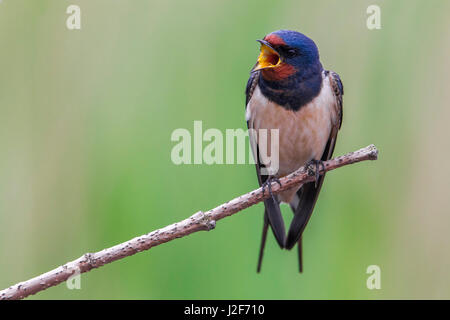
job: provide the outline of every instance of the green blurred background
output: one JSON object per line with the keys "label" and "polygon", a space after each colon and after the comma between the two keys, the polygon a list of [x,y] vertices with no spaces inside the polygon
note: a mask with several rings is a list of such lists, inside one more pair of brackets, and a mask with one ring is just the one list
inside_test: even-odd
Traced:
{"label": "green blurred background", "polygon": [[[0,289],[30,278],[81,256],[84,252],[94,252],[180,220],[197,211],[209,209],[258,186],[253,165],[174,165],[170,159],[172,131],[177,128],[193,129],[193,120],[203,120],[203,128],[246,128],[244,117],[244,87],[260,48],[255,40],[276,29],[293,29],[305,33],[317,42],[324,67],[339,72],[345,86],[344,119],[335,153],[339,155],[373,143],[380,149],[380,159],[343,168],[328,174],[316,210],[304,234],[304,275],[297,274],[296,252],[280,251],[270,233],[261,275],[255,273],[262,223],[262,203],[220,222],[214,231],[193,234],[90,272],[81,276],[81,290],[70,290],[63,284],[40,293],[32,299],[166,299],[285,299],[328,298],[333,299],[450,298],[450,170],[446,163],[449,156],[449,103],[450,1],[437,1],[234,1],[2,0],[0,10]],[[81,6],[81,30],[66,29],[66,9],[71,3]],[[381,267],[381,290],[366,289],[366,267],[375,264]],[[371,3],[381,6],[381,30],[366,29],[367,8]],[[287,220],[292,214],[284,207]]]}

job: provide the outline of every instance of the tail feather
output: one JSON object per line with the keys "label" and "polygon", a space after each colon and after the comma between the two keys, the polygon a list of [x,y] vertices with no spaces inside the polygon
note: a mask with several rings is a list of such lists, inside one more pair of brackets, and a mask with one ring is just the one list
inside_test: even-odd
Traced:
{"label": "tail feather", "polygon": [[300,237],[300,239],[298,241],[298,258],[299,268],[299,272],[302,273],[303,271],[303,265],[302,250],[302,237]]}
{"label": "tail feather", "polygon": [[267,215],[267,211],[265,209],[264,216],[264,222],[262,236],[260,247],[258,262],[257,269],[258,274],[261,270],[262,261],[263,257],[266,240],[269,223]]}
{"label": "tail feather", "polygon": [[285,249],[286,248],[290,250],[297,242],[300,238],[310,218],[320,190],[321,185],[323,180],[323,175],[319,179],[319,183],[316,189],[315,184],[316,183],[312,182],[303,185],[299,192],[301,191],[300,196],[300,201],[295,211],[294,216],[289,229],[288,234],[285,245]]}
{"label": "tail feather", "polygon": [[[302,237],[300,237],[297,243],[298,245],[298,260],[299,272],[302,273],[303,271],[303,254],[302,241]],[[294,198],[292,202],[291,201],[290,206],[292,210],[294,215],[295,215],[296,209],[299,205],[300,201],[298,194],[294,197]]]}
{"label": "tail feather", "polygon": [[258,261],[257,272],[260,272],[261,268],[268,228],[270,226],[276,239],[279,245],[283,250],[285,241],[286,235],[284,223],[281,212],[278,200],[273,197],[271,197],[264,201],[265,206],[263,230]]}
{"label": "tail feather", "polygon": [[264,201],[264,202],[268,220],[274,235],[281,249],[283,249],[285,242],[286,234],[284,222],[280,208],[279,202],[273,197],[271,197]]}

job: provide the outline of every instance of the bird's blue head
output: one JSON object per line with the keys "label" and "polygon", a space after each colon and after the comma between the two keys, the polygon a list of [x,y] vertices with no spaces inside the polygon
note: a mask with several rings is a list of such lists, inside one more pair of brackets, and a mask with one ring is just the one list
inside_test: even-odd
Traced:
{"label": "bird's blue head", "polygon": [[320,62],[318,49],[314,41],[299,32],[287,30],[279,30],[266,35],[263,40],[258,40],[261,44],[260,54],[252,72],[260,71],[261,76],[259,82],[262,91],[265,96],[283,106],[296,110],[313,99],[320,91],[322,83],[322,74],[323,68]]}
{"label": "bird's blue head", "polygon": [[275,81],[284,79],[293,75],[306,75],[314,71],[321,71],[321,65],[319,59],[319,51],[313,40],[299,32],[288,30],[281,30],[270,33],[261,40],[257,40],[261,43],[261,51],[256,64],[252,71],[262,70],[262,74],[266,79]]}

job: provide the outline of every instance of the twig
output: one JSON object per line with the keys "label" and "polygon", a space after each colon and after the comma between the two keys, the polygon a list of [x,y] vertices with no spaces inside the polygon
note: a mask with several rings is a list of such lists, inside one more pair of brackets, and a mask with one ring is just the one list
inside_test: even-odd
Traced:
{"label": "twig", "polygon": [[[161,244],[190,234],[198,231],[214,229],[217,220],[225,218],[264,200],[269,197],[268,192],[263,193],[261,188],[240,196],[213,209],[206,212],[199,211],[190,217],[184,220],[135,238],[117,245],[95,253],[87,253],[75,260],[34,278],[14,285],[0,292],[0,300],[13,299],[21,299],[66,281],[72,275],[86,272],[112,262],[135,254]],[[320,169],[320,174],[347,165],[366,160],[376,160],[379,152],[374,145],[370,146],[324,162],[324,167]],[[297,185],[312,181],[316,178],[305,166],[280,180],[282,187],[275,182],[271,183],[272,193],[276,194]]]}

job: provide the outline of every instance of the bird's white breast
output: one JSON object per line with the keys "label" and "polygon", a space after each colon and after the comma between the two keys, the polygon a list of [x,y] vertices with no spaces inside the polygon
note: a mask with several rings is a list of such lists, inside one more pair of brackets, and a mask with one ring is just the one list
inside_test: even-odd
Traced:
{"label": "bird's white breast", "polygon": [[[279,170],[276,176],[281,177],[286,175],[294,171],[312,159],[320,159],[330,136],[332,125],[336,120],[337,116],[335,111],[336,99],[330,85],[328,77],[324,77],[321,91],[318,96],[306,105],[301,107],[298,111],[288,110],[267,99],[261,92],[259,86],[257,86],[247,106],[246,114],[246,118],[249,123],[249,128],[256,129],[268,129],[268,136],[270,137],[270,129],[279,129]],[[281,200],[289,203],[293,195],[297,190],[294,190],[280,195]],[[268,138],[268,150],[270,150],[270,143],[271,139]]]}

